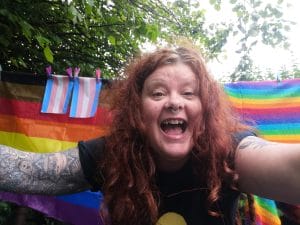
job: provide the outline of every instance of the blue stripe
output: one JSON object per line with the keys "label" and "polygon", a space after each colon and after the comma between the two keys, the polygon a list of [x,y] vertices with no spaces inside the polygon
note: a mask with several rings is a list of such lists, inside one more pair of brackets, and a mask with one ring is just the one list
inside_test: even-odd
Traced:
{"label": "blue stripe", "polygon": [[96,89],[94,98],[91,112],[90,116],[93,117],[95,114],[98,106],[99,98],[100,90],[101,92],[102,82],[100,81],[96,81]]}
{"label": "blue stripe", "polygon": [[[282,87],[269,87],[267,88],[255,87],[255,89],[254,89],[247,87],[242,87],[244,88],[238,87],[225,87],[225,92],[227,92],[230,96],[230,93],[233,93],[243,95],[259,96],[266,95],[285,96],[287,97],[290,96],[298,95],[300,92],[300,85],[298,86],[294,85],[296,86]],[[267,98],[268,98],[268,96],[264,96]]]}
{"label": "blue stripe", "polygon": [[57,196],[55,197],[66,202],[73,204],[90,208],[99,209],[99,207],[101,203],[103,200],[103,196],[101,192],[97,192],[86,191],[82,192],[74,194],[64,195]]}
{"label": "blue stripe", "polygon": [[283,119],[275,119],[277,118],[269,119],[270,118],[256,120],[252,117],[251,117],[255,122],[256,124],[261,125],[265,125],[276,124],[278,125],[283,124],[281,125],[286,126],[286,124],[293,124],[300,123],[300,119],[299,117],[297,118],[293,118],[287,119],[289,118]]}
{"label": "blue stripe", "polygon": [[283,134],[285,130],[295,130],[300,129],[300,121],[297,123],[284,123],[270,124],[264,123],[266,124],[258,123],[257,129],[258,128],[260,130],[266,130],[264,131],[271,130],[280,130]]}
{"label": "blue stripe", "polygon": [[48,111],[49,103],[51,95],[51,92],[53,84],[53,79],[49,78],[47,80],[44,96],[43,99],[41,112],[46,113]]}
{"label": "blue stripe", "polygon": [[74,85],[72,98],[70,112],[70,117],[75,117],[76,115],[76,111],[78,103],[79,86],[79,79],[80,78],[76,77],[74,79]]}

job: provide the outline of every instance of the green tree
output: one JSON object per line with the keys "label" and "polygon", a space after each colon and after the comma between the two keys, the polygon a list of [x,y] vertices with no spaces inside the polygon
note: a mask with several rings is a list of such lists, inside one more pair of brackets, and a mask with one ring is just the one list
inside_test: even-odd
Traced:
{"label": "green tree", "polygon": [[274,47],[282,47],[286,49],[290,46],[286,37],[286,33],[290,31],[292,25],[296,23],[292,21],[288,21],[283,18],[282,5],[284,1],[280,0],[271,4],[260,0],[250,0],[242,1],[232,0],[230,1],[233,6],[233,11],[236,15],[237,21],[232,24],[232,34],[239,39],[238,44],[239,48],[235,51],[240,54],[241,54],[240,61],[235,70],[231,76],[231,81],[255,79],[255,77],[251,78],[251,75],[253,67],[253,60],[249,57],[250,53],[257,43],[262,43]]}
{"label": "green tree", "polygon": [[[140,50],[140,46],[145,43],[176,43],[183,37],[187,38],[200,47],[207,58],[214,58],[219,55],[227,41],[232,35],[241,36],[239,52],[243,55],[244,60],[256,42],[253,38],[262,37],[262,41],[266,44],[276,45],[285,41],[283,31],[289,29],[288,23],[281,21],[282,12],[276,6],[267,5],[258,0],[241,1],[230,0],[238,22],[207,23],[205,16],[206,11],[200,1],[180,0],[167,1],[155,0],[73,0],[69,2],[60,0],[46,0],[42,1],[30,0],[0,0],[0,27],[1,31],[0,40],[0,62],[4,70],[43,73],[46,65],[51,64],[55,72],[60,73],[68,66],[80,66],[82,75],[93,75],[95,67],[101,67],[104,76],[111,77],[117,75],[127,61]],[[209,0],[210,4],[222,13],[221,0]],[[243,71],[238,66],[237,71]],[[245,61],[241,65],[245,65]]]}
{"label": "green tree", "polygon": [[205,20],[203,12],[199,11],[190,12],[189,1],[176,0],[166,5],[158,0],[141,0],[137,1],[123,0],[114,1],[94,0],[74,0],[69,2],[58,0],[51,1],[47,0],[41,1],[31,0],[27,1],[21,0],[0,0],[1,5],[0,14],[0,27],[1,31],[0,42],[0,55],[2,67],[6,70],[14,71],[19,70],[40,73],[44,73],[44,69],[47,64],[52,64],[55,72],[62,72],[62,68],[70,66],[80,66],[82,75],[92,75],[95,68],[100,67],[107,76],[113,76],[120,70],[126,61],[139,51],[140,45],[146,42],[157,42],[159,37],[159,41],[175,41],[175,37],[180,35],[187,36],[198,41],[215,52],[220,51],[223,42],[217,41],[226,37],[222,32],[218,31],[209,38],[205,37],[205,31],[201,28]]}

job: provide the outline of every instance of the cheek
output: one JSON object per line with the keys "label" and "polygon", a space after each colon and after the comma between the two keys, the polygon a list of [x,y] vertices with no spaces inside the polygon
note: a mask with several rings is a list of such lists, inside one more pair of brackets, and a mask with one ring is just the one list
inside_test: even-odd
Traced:
{"label": "cheek", "polygon": [[201,103],[198,103],[196,104],[192,107],[190,107],[188,112],[189,118],[192,122],[192,124],[195,128],[196,125],[196,127],[201,126],[201,125],[203,122],[203,112]]}
{"label": "cheek", "polygon": [[146,124],[151,125],[156,119],[157,121],[160,113],[160,109],[158,105],[153,103],[152,101],[148,100],[149,101],[144,101],[142,105],[142,114],[143,122]]}
{"label": "cheek", "polygon": [[155,110],[155,108],[151,109],[153,110],[147,110],[143,111],[143,121],[146,126],[149,127],[154,125],[158,119],[158,116]]}

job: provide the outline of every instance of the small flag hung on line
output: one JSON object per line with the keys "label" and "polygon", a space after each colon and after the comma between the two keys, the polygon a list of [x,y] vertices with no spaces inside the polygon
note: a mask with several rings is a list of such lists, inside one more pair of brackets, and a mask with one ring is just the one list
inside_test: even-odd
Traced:
{"label": "small flag hung on line", "polygon": [[96,78],[86,77],[74,77],[74,88],[72,97],[70,113],[70,117],[81,118],[87,118],[92,117],[95,115],[98,105],[100,90],[101,92],[102,83],[100,79],[100,71],[98,68],[96,71]]}
{"label": "small flag hung on line", "polygon": [[51,68],[46,68],[48,77],[45,90],[43,99],[41,112],[44,113],[48,113],[65,114],[67,111],[69,102],[71,97],[73,86],[73,81],[74,80],[70,79],[70,76],[58,75],[54,75],[50,73]]}

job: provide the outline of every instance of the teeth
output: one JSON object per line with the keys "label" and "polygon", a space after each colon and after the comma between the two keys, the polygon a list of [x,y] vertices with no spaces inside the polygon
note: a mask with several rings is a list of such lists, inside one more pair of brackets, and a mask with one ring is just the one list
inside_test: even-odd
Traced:
{"label": "teeth", "polygon": [[181,125],[185,122],[181,120],[170,119],[170,120],[163,121],[163,124],[169,125],[167,124],[180,125]]}

